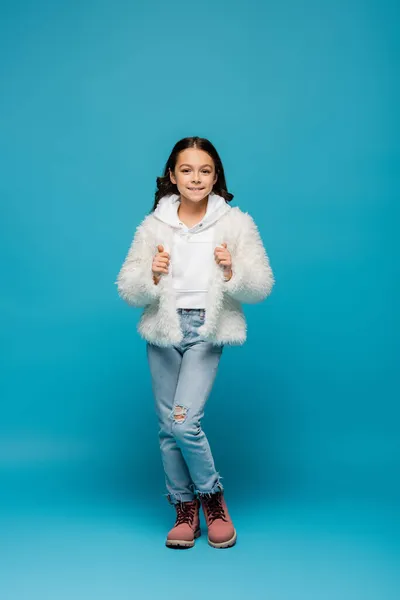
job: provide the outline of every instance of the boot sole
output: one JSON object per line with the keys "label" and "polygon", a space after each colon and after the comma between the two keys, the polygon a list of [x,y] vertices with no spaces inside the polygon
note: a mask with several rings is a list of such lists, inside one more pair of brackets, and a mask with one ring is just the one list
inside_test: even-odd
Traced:
{"label": "boot sole", "polygon": [[193,541],[181,540],[171,540],[167,539],[166,542],[166,546],[173,549],[187,549],[193,547],[195,543],[195,539],[199,537],[201,535],[201,531],[199,528],[194,534],[194,539]]}
{"label": "boot sole", "polygon": [[208,541],[209,545],[215,548],[221,549],[225,548],[229,548],[235,545],[237,537],[236,530],[234,530],[234,534],[231,539],[224,542],[219,542],[221,543],[212,542],[208,537]]}

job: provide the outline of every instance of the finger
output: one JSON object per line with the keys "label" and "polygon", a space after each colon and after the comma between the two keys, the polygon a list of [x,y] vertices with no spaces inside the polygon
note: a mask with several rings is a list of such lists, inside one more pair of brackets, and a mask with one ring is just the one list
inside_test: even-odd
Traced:
{"label": "finger", "polygon": [[163,252],[164,250],[164,249],[163,245],[160,244],[157,246],[158,252]]}
{"label": "finger", "polygon": [[227,247],[227,243],[225,242],[224,241],[221,245],[225,247],[226,249]]}
{"label": "finger", "polygon": [[160,269],[167,268],[169,267],[169,264],[165,263],[158,263],[156,266],[156,268],[162,268]]}
{"label": "finger", "polygon": [[161,256],[169,258],[169,253],[167,252],[163,252],[159,254],[161,255],[159,256]]}

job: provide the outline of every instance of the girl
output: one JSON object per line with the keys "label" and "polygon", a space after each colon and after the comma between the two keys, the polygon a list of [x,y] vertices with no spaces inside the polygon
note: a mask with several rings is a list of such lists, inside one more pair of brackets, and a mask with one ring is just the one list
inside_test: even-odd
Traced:
{"label": "girl", "polygon": [[204,409],[215,379],[224,345],[242,345],[246,339],[246,323],[241,303],[258,303],[270,295],[274,279],[267,254],[255,223],[249,214],[229,205],[234,196],[228,192],[222,162],[214,146],[205,138],[187,137],[176,143],[168,159],[163,176],[157,179],[154,207],[137,228],[130,248],[116,281],[120,296],[131,306],[144,307],[137,330],[145,340],[159,429],[159,439],[168,500],[176,508],[176,521],[166,538],[166,546],[174,548],[190,548],[200,533],[198,509],[202,506],[208,530],[208,542],[212,547],[225,548],[235,545],[236,532],[228,511],[219,474],[216,470],[208,440],[201,426]]}

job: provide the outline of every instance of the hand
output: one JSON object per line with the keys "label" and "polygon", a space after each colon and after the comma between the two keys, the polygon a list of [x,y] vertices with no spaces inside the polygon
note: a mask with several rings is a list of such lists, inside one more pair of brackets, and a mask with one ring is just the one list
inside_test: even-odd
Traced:
{"label": "hand", "polygon": [[152,266],[153,278],[159,279],[162,273],[168,274],[168,269],[170,261],[170,256],[168,252],[164,252],[164,248],[161,244],[157,246],[158,251],[153,259]]}
{"label": "hand", "polygon": [[227,248],[227,244],[225,242],[220,245],[222,246],[217,246],[214,251],[215,261],[224,269],[225,273],[225,277],[229,280],[232,276],[232,258],[230,253]]}

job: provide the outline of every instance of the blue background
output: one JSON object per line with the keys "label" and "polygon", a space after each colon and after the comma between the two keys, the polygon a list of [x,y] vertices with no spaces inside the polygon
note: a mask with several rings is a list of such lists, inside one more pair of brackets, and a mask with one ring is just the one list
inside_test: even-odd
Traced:
{"label": "blue background", "polygon": [[[399,194],[399,4],[388,1],[178,2],[1,2],[0,24],[1,298],[2,357],[0,439],[1,597],[6,600],[157,597],[174,598],[178,592],[194,598],[355,599],[390,600],[400,593],[396,564],[399,554],[399,440],[397,219]],[[189,135],[208,137],[220,152],[234,204],[253,215],[265,243],[277,283],[266,303],[245,307],[249,339],[243,347],[227,348],[203,420],[238,533],[238,546],[224,553],[208,547],[204,533],[192,551],[172,553],[162,545],[175,516],[166,501],[145,344],[135,330],[141,312],[122,303],[114,284],[136,227],[153,204],[155,183],[176,140]]]}

